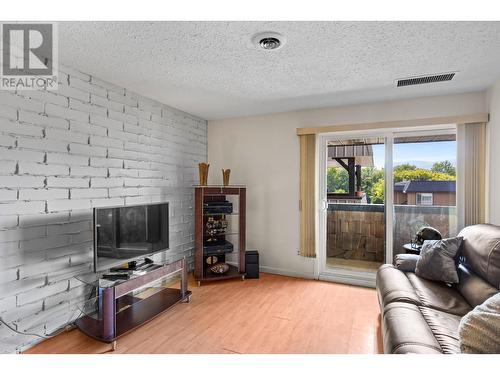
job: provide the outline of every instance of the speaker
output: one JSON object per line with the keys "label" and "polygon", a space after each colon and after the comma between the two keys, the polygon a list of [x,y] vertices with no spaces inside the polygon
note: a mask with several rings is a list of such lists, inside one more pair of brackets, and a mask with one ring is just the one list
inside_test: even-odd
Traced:
{"label": "speaker", "polygon": [[246,278],[251,279],[258,279],[259,277],[259,255],[258,251],[254,250],[249,250],[251,251],[246,251],[245,255],[246,273]]}

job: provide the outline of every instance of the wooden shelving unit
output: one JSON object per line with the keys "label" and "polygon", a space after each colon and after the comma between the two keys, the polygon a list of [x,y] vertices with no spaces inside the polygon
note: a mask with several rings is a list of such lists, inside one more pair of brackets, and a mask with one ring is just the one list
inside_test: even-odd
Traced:
{"label": "wooden shelving unit", "polygon": [[[195,190],[195,268],[194,275],[199,285],[203,282],[245,277],[246,217],[246,188],[242,186],[197,186]],[[223,274],[215,274],[209,269],[213,264],[206,263],[209,257],[217,257],[217,263],[225,263],[229,265],[229,270]],[[212,208],[209,213],[206,205],[227,201],[232,202],[232,212],[214,212]],[[226,221],[228,225],[223,232],[211,235],[206,226],[210,219],[217,222]],[[219,245],[220,251],[213,250],[213,244]],[[231,252],[224,246],[229,244],[234,248]]]}

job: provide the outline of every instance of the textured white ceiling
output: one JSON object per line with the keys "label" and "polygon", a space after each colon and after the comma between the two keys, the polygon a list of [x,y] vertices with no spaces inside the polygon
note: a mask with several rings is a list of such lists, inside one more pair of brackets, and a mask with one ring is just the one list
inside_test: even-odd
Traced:
{"label": "textured white ceiling", "polygon": [[[482,90],[492,84],[500,75],[500,22],[61,22],[59,26],[59,53],[61,62],[159,101],[209,120],[312,108]],[[394,80],[402,77],[459,70],[453,81],[411,87],[395,88]],[[275,31],[285,35],[287,42],[282,48],[272,51],[261,50],[250,42],[254,34],[263,31]]]}

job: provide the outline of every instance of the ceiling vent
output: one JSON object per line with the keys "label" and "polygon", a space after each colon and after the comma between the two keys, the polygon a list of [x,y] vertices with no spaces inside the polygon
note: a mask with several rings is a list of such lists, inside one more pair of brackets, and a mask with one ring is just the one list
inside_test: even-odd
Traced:
{"label": "ceiling vent", "polygon": [[453,73],[447,73],[431,75],[422,76],[414,77],[399,79],[397,81],[397,87],[416,85],[434,83],[438,82],[449,81],[453,79],[456,73],[452,72]]}

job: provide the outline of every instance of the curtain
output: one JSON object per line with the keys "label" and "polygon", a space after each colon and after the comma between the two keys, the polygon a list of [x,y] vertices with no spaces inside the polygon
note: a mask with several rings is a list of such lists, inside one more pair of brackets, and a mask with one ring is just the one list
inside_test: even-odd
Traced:
{"label": "curtain", "polygon": [[458,205],[461,205],[463,226],[468,226],[485,222],[485,198],[486,146],[486,123],[470,123],[468,124],[461,124],[457,126],[458,154],[457,167],[459,175],[458,178],[460,186]]}
{"label": "curtain", "polygon": [[300,255],[306,257],[316,257],[315,246],[315,201],[316,193],[315,188],[316,184],[315,180],[316,156],[316,135],[299,135],[300,145],[300,199],[299,203],[300,215]]}

